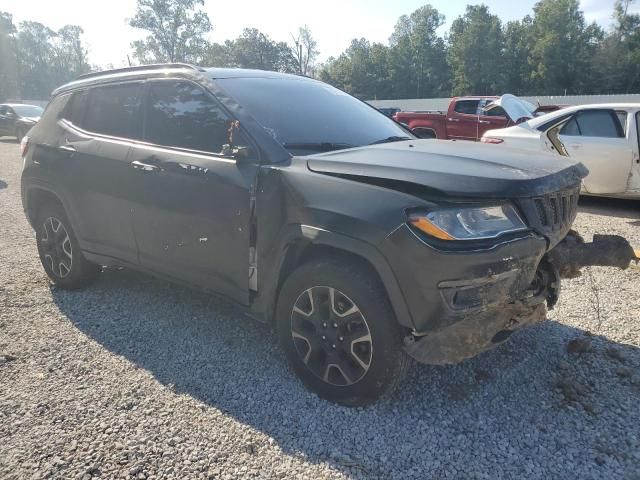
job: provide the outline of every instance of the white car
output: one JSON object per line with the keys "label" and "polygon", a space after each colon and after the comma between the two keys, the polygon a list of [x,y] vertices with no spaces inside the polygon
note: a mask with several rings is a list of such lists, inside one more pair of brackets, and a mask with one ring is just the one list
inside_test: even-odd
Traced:
{"label": "white car", "polygon": [[[589,174],[583,181],[582,194],[599,195],[611,197],[640,198],[640,104],[627,104],[603,104],[572,106],[528,120],[508,128],[487,131],[480,140],[484,143],[495,144],[497,149],[504,145],[535,151],[550,151],[582,163],[589,169]],[[505,96],[493,104],[501,107],[507,111],[522,112],[524,107],[515,96]]]}

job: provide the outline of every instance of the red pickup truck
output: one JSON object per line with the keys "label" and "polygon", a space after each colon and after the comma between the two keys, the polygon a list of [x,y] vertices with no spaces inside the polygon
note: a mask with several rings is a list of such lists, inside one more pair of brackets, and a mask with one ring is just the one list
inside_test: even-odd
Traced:
{"label": "red pickup truck", "polygon": [[558,109],[558,106],[550,105],[537,108],[531,104],[508,94],[501,97],[494,96],[482,97],[455,97],[450,102],[447,112],[436,111],[420,112],[398,112],[393,117],[396,121],[405,125],[417,136],[421,138],[456,139],[479,141],[485,132],[492,129],[503,128],[529,119],[540,114]]}

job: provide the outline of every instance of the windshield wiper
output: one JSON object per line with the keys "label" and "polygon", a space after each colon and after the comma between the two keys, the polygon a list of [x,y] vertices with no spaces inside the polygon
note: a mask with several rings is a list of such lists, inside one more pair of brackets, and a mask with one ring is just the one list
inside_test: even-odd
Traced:
{"label": "windshield wiper", "polygon": [[387,143],[402,141],[407,140],[411,140],[411,138],[410,137],[402,136],[391,136],[384,139],[379,140],[371,143],[368,145],[373,145]]}
{"label": "windshield wiper", "polygon": [[314,143],[310,142],[306,143],[296,142],[289,143],[284,143],[282,147],[289,149],[312,150],[325,151],[329,151],[353,148],[355,147],[355,145],[344,143],[318,142]]}

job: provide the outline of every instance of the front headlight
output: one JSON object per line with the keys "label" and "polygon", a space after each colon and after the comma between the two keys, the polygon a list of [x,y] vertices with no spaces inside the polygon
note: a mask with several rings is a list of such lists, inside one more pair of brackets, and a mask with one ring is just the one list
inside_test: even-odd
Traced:
{"label": "front headlight", "polygon": [[505,233],[526,230],[527,227],[513,206],[509,204],[504,204],[495,206],[481,207],[458,207],[438,209],[423,213],[409,216],[409,223],[430,236],[443,240],[467,240],[493,238]]}

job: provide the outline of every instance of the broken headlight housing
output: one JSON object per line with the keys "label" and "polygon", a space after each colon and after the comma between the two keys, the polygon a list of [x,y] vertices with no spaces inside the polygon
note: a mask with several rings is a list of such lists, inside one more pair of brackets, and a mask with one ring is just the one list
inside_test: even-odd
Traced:
{"label": "broken headlight housing", "polygon": [[494,238],[505,233],[520,231],[528,228],[514,207],[508,203],[498,205],[483,206],[448,207],[410,215],[409,223],[426,234],[441,240],[473,240]]}

